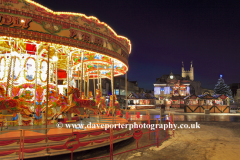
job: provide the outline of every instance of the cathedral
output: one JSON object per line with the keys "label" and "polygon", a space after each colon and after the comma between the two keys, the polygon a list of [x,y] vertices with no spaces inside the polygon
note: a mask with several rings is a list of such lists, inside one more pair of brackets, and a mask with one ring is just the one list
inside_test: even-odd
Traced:
{"label": "cathedral", "polygon": [[190,70],[185,70],[183,61],[182,63],[182,78],[188,80],[190,80],[190,87],[191,89],[190,94],[201,95],[202,93],[201,86],[201,82],[199,81],[194,81],[194,69],[193,64],[191,61]]}

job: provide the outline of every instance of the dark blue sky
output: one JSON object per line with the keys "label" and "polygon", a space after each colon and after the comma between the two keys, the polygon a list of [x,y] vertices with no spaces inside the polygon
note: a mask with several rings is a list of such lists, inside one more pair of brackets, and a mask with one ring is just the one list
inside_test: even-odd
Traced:
{"label": "dark blue sky", "polygon": [[34,0],[37,2],[55,11],[66,11],[82,13],[88,16],[95,16],[101,21],[105,22],[115,30],[117,34],[125,36],[131,40],[132,44],[132,52],[129,58],[129,65],[128,80],[137,80],[140,87],[147,89],[153,89],[153,85],[157,77],[161,77],[164,74],[169,74],[172,70],[174,74],[181,74],[181,62],[184,61],[185,69],[189,69],[191,60],[193,61],[195,80],[202,82],[202,87],[213,89],[218,79],[220,74],[222,74],[226,84],[240,82],[240,1],[218,0],[213,1],[207,0],[183,0],[164,0],[100,0]]}

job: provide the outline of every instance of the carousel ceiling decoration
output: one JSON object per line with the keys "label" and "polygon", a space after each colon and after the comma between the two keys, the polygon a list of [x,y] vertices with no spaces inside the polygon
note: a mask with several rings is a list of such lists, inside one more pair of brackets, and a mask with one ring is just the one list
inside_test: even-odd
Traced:
{"label": "carousel ceiling decoration", "polygon": [[[70,62],[73,68],[76,64],[78,68],[81,60],[81,53],[84,52],[84,62],[86,65],[91,64],[90,68],[96,64],[107,65],[105,66],[111,65],[111,59],[115,60],[118,66],[115,67],[117,75],[124,74],[128,69],[128,58],[131,51],[131,42],[125,37],[117,35],[113,29],[105,23],[100,21],[95,17],[91,16],[89,17],[83,14],[66,12],[55,12],[31,0],[12,0],[10,1],[0,1],[0,34],[1,38],[0,43],[0,49],[2,53],[9,53],[13,51],[34,55],[39,54],[43,57],[48,54],[47,46],[51,45],[49,53],[51,58],[57,54],[58,60],[58,68],[66,70],[68,54],[70,57]],[[13,39],[15,41],[9,41],[9,39]],[[12,47],[12,43],[14,43],[14,47]]]}

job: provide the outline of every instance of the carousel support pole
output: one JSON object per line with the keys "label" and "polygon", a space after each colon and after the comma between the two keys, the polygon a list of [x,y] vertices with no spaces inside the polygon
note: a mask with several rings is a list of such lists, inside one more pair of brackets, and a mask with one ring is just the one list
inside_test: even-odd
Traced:
{"label": "carousel support pole", "polygon": [[[55,71],[56,69],[56,93],[57,95],[55,96],[58,96],[58,73],[57,69],[59,68],[57,68],[58,62],[57,64],[58,60],[56,60],[55,66],[56,64],[55,68],[56,67]],[[55,49],[56,58],[57,57],[57,53]]]}
{"label": "carousel support pole", "polygon": [[11,56],[9,65],[8,74],[7,80],[6,93],[6,98],[8,95],[9,85],[10,81],[10,77],[12,65],[12,56]]}
{"label": "carousel support pole", "polygon": [[50,46],[48,46],[48,53],[47,68],[47,90],[46,105],[46,111],[45,115],[46,113],[45,125],[46,131],[45,132],[47,135],[47,121],[48,107],[49,93],[49,58]]}
{"label": "carousel support pole", "polygon": [[95,76],[93,76],[93,82],[94,90],[94,94],[93,95],[95,99]]}
{"label": "carousel support pole", "polygon": [[101,95],[100,95],[102,98],[102,82],[101,73],[100,76],[100,89]]}
{"label": "carousel support pole", "polygon": [[100,86],[99,81],[99,64],[97,62],[97,79],[98,89],[100,89],[100,87],[99,84]]}
{"label": "carousel support pole", "polygon": [[125,79],[125,100],[126,98],[125,107],[125,111],[127,112],[128,103],[127,98],[127,72],[126,70]]}
{"label": "carousel support pole", "polygon": [[[37,83],[37,79],[38,75],[37,77],[38,69],[38,46],[37,48],[36,55],[35,68],[35,85],[34,90],[35,88],[34,101],[34,107],[36,111],[37,109],[36,101],[36,97]],[[39,110],[38,114],[40,112]],[[39,118],[39,115],[38,116]]]}
{"label": "carousel support pole", "polygon": [[81,57],[81,75],[80,88],[80,96],[82,99],[82,87],[83,73],[83,52],[82,50]]}
{"label": "carousel support pole", "polygon": [[16,56],[14,56],[13,59],[13,68],[12,75],[11,84],[10,97],[12,97],[13,85],[14,81],[15,67]]}
{"label": "carousel support pole", "polygon": [[83,77],[84,82],[83,80],[84,86],[84,95],[86,98],[86,91],[85,93],[86,89],[85,90],[86,86],[86,81],[85,77],[86,73],[85,72],[85,68],[84,70],[84,77],[83,75],[84,79]]}
{"label": "carousel support pole", "polygon": [[[70,81],[72,81],[73,77],[72,73],[73,74],[72,70],[73,72],[72,65],[71,57],[70,57],[69,70],[68,74],[69,72],[69,84],[71,84]],[[71,106],[72,104],[72,95],[69,95],[69,102]],[[71,54],[69,55],[71,56]],[[73,85],[72,87],[74,87]]]}
{"label": "carousel support pole", "polygon": [[[69,56],[71,55],[67,54],[67,93],[69,90],[69,59],[70,57]],[[66,96],[69,96],[67,94],[66,92]],[[64,47],[63,50],[64,52]]]}
{"label": "carousel support pole", "polygon": [[87,74],[87,97],[90,98],[89,95],[89,71]]}
{"label": "carousel support pole", "polygon": [[112,58],[111,72],[111,80],[112,94],[112,102],[109,103],[112,103],[112,123],[114,123],[114,111],[113,113],[114,109],[113,110],[114,106],[114,61]]}
{"label": "carousel support pole", "polygon": [[78,82],[77,80],[78,84],[78,88],[80,91],[80,83],[79,79],[80,75],[80,67],[78,67]]}

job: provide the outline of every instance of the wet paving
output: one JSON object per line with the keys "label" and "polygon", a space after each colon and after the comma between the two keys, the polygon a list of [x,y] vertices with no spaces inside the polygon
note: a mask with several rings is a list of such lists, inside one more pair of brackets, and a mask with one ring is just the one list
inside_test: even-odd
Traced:
{"label": "wet paving", "polygon": [[[179,112],[172,112],[174,115],[174,121],[178,122],[176,121],[182,122],[187,121],[192,122],[190,121],[197,122],[219,122],[240,122],[240,114],[236,114],[232,113],[227,114],[227,115],[223,113],[216,114],[209,114],[209,115],[201,113],[197,114],[185,113],[184,112],[180,110]],[[157,109],[153,109],[151,110],[147,110],[150,114],[150,118],[153,119],[160,118],[160,111]],[[139,111],[140,113],[140,115],[146,115],[146,112],[144,111]],[[162,117],[169,114],[170,113],[166,112],[162,115]],[[133,112],[132,115],[133,117]],[[125,113],[124,114],[125,116]]]}
{"label": "wet paving", "polygon": [[[174,120],[176,123],[180,122],[240,122],[240,116],[236,115],[217,114],[215,115],[195,114],[177,113],[175,114],[174,115]],[[109,146],[99,148],[85,151],[74,153],[74,159],[86,159],[100,156],[104,156],[109,155]],[[136,141],[134,138],[130,138],[130,139],[114,144],[114,153],[125,152],[123,151],[130,150],[136,148]],[[156,133],[151,133],[151,137],[150,140],[148,134],[144,134],[142,138],[140,139],[139,144],[140,146],[145,145],[151,144],[156,142]],[[64,160],[70,160],[71,155],[69,154],[63,154],[65,155],[54,156],[44,157],[38,158],[36,159],[44,160],[46,159],[51,160],[55,159]],[[160,118],[159,111],[157,110],[151,110],[150,113],[150,119],[155,119]],[[116,156],[114,158],[119,160],[123,159],[127,159],[131,154],[132,156],[132,152],[127,152],[127,153]],[[166,137],[166,133],[164,131],[160,131],[159,135],[159,139],[162,140]],[[96,116],[92,119],[87,119],[82,123],[90,123],[88,122],[94,119],[94,120],[99,122],[99,120]],[[140,116],[145,118],[142,119],[146,119],[147,118],[143,116],[147,114],[146,113],[140,112]],[[165,114],[161,116],[163,117],[167,114],[168,116],[168,113]],[[125,115],[127,114],[123,113],[124,117],[127,116]],[[104,158],[104,160],[110,159],[108,158]],[[154,122],[150,121],[152,122],[150,123],[156,123]],[[131,116],[134,117],[134,115]]]}
{"label": "wet paving", "polygon": [[[218,122],[216,121],[225,122],[240,122],[240,116],[222,115],[174,115],[174,121],[184,122],[185,121],[204,122]],[[151,115],[150,117],[151,119],[160,118],[160,115]]]}

